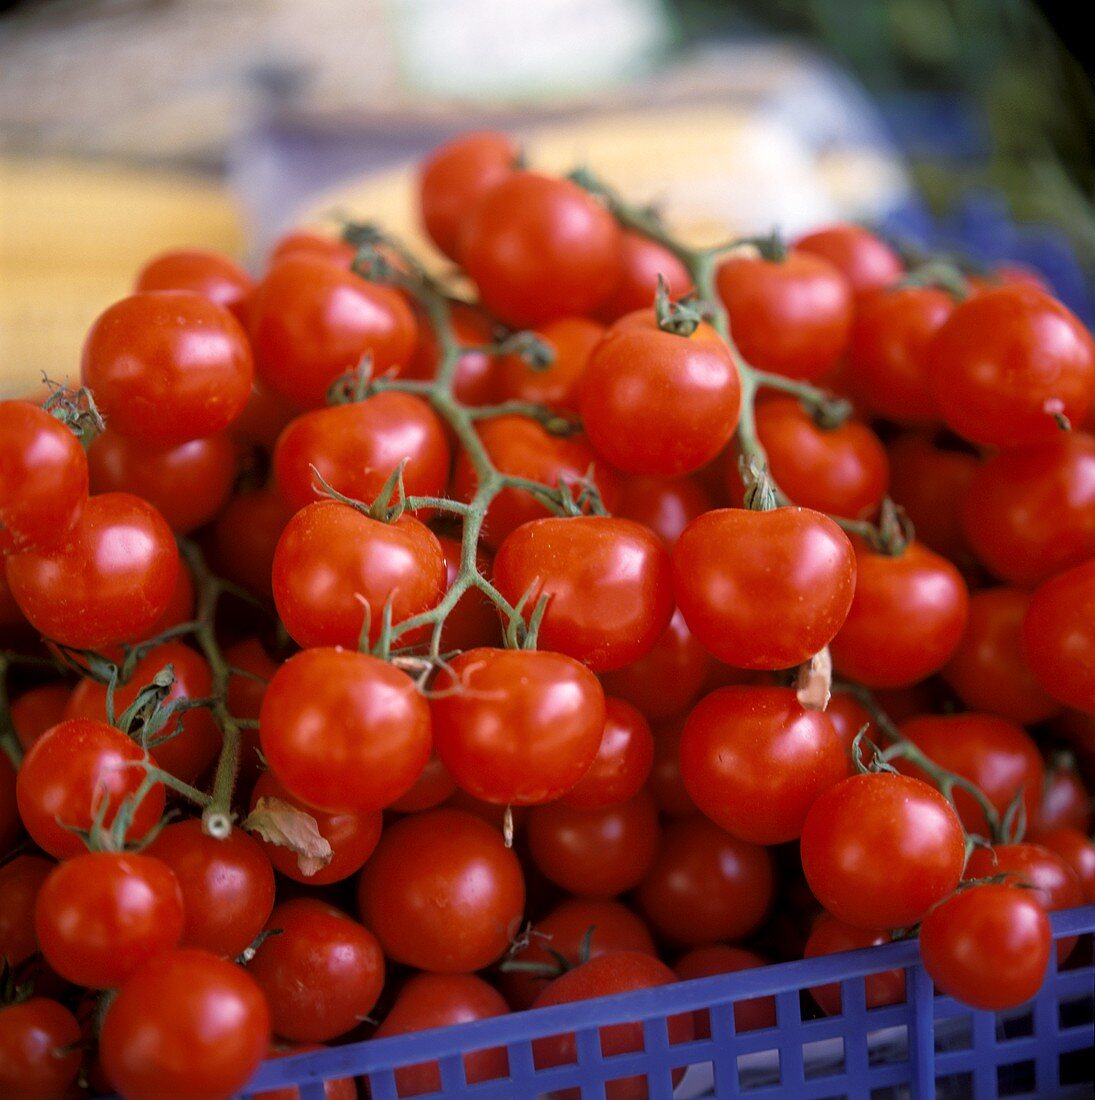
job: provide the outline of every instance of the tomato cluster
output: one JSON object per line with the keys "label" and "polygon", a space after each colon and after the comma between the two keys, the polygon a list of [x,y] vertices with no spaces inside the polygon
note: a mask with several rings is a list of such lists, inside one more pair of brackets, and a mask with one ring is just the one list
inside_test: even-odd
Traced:
{"label": "tomato cluster", "polygon": [[[1088,772],[1095,761],[1095,344],[1079,322],[1040,285],[953,273],[939,284],[867,230],[838,224],[786,245],[772,238],[692,250],[587,175],[561,180],[526,169],[505,135],[476,133],[442,146],[421,169],[419,198],[424,229],[477,290],[464,301],[372,226],[350,225],[340,241],[302,230],[282,238],[257,282],[223,256],[179,251],[155,259],[87,334],[80,390],[0,404],[0,852],[0,951],[12,976],[0,1012],[0,1094],[67,1097],[79,1085],[128,1097],[232,1095],[266,1057],[878,944],[919,929],[924,962],[938,987],[980,1008],[1008,1008],[1038,991],[1052,947],[1046,911],[1095,901]],[[439,1088],[436,1063],[397,1072],[401,1097]],[[739,1031],[775,1025],[770,997],[734,1006]],[[904,1000],[902,972],[868,979],[869,1006]],[[538,1067],[574,1061],[573,1035],[534,1043]],[[467,1055],[469,1082],[506,1074],[504,1051]],[[669,1020],[670,1042],[711,1034],[705,1011]],[[641,1049],[638,1024],[604,1030],[605,1054]],[[818,1013],[840,1012],[839,987],[811,989]],[[613,1100],[647,1095],[640,1078],[611,1083]]]}

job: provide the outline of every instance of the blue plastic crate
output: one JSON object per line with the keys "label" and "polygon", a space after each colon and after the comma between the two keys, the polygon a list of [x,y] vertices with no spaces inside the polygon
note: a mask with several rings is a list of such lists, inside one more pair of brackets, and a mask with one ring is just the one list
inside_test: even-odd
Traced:
{"label": "blue plastic crate", "polygon": [[[1095,976],[1089,945],[1076,950],[1082,961],[1058,972],[1055,951],[1041,992],[1028,1006],[1003,1014],[973,1010],[937,994],[920,963],[917,941],[905,941],[877,948],[781,964],[590,1001],[525,1012],[453,1027],[352,1044],[266,1062],[248,1086],[252,1092],[297,1084],[302,1100],[323,1100],[323,1081],[355,1076],[367,1079],[372,1100],[396,1100],[395,1069],[435,1060],[439,1064],[443,1091],[430,1095],[488,1100],[533,1100],[565,1089],[580,1089],[582,1100],[603,1100],[607,1081],[645,1075],[651,1100],[679,1097],[902,1097],[1091,1097],[1095,1078]],[[866,975],[900,967],[907,971],[906,1003],[867,1010],[863,982]],[[778,1026],[737,1034],[734,1028],[733,1003],[768,994],[776,997]],[[579,1059],[575,1064],[537,1070],[532,1052],[533,1039],[574,1031]],[[601,1026],[642,1020],[645,1050],[603,1058],[597,1030]],[[498,1047],[508,1049],[508,1077],[466,1084],[462,1054]],[[843,1014],[819,1019],[803,1019],[801,990],[834,980],[841,982]],[[704,1008],[710,1009],[712,1039],[670,1045],[665,1022],[669,1016]],[[1095,905],[1052,914],[1054,937],[1095,932]],[[686,1067],[689,1071],[674,1090],[672,1071]]]}

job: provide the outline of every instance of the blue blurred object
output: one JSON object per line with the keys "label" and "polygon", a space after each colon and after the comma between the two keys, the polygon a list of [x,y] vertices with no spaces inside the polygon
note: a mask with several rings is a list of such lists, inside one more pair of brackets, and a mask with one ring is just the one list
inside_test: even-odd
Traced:
{"label": "blue blurred object", "polygon": [[[325,1080],[359,1076],[367,1079],[371,1100],[397,1100],[396,1068],[437,1061],[444,1099],[528,1100],[578,1089],[583,1100],[604,1100],[606,1084],[625,1078],[644,1077],[650,1100],[740,1096],[898,1098],[1037,1096],[1091,1097],[1095,1070],[1095,976],[1087,934],[1073,953],[1074,966],[1058,972],[1054,950],[1042,990],[1028,1006],[1002,1014],[974,1010],[938,994],[920,963],[918,942],[910,939],[881,947],[771,966],[379,1040],[371,1040],[266,1062],[249,1084],[248,1093],[296,1085],[302,1100],[323,1100]],[[906,969],[907,1002],[870,1009],[866,1008],[864,976],[896,968]],[[775,996],[778,1023],[775,1027],[736,1033],[733,1002],[770,994]],[[465,1081],[463,1053],[505,1046],[509,1076],[470,1084]],[[537,1069],[533,1047],[535,1039],[572,1032],[576,1035],[577,1063]],[[597,1028],[636,1021],[641,1022],[645,1050],[604,1057]],[[670,1044],[666,1018],[701,1009],[709,1009],[712,1039]],[[808,987],[840,980],[843,1014],[810,1019]],[[1095,931],[1095,905],[1050,914],[1055,938]],[[672,1076],[687,1067],[688,1073],[675,1089]]]}

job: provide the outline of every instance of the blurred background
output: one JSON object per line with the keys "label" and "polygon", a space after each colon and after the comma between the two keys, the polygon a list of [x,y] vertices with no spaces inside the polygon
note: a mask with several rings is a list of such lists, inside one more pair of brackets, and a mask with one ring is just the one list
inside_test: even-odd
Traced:
{"label": "blurred background", "polygon": [[270,242],[288,226],[344,212],[379,220],[416,240],[411,191],[414,160],[444,137],[474,127],[504,128],[520,134],[534,163],[553,170],[585,162],[636,199],[658,201],[681,231],[698,237],[779,227],[791,233],[837,218],[857,219],[907,241],[961,252],[987,264],[1013,259],[1040,269],[1071,307],[1092,323],[1095,261],[1095,99],[1082,6],[994,0],[232,0],[0,0],[0,393],[21,392],[45,370],[55,377],[76,374],[83,332],[105,305],[126,293],[137,269],[155,251],[184,244],[224,249],[257,266]]}

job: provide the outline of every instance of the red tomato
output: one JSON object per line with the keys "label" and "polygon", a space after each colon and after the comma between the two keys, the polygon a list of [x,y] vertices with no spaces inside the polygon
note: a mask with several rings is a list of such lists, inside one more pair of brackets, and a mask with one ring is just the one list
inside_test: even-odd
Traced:
{"label": "red tomato", "polygon": [[355,247],[342,239],[328,234],[310,229],[295,229],[287,232],[276,241],[268,256],[268,263],[271,267],[278,261],[290,255],[303,254],[317,258],[323,258],[347,269],[355,259],[357,251]]}
{"label": "red tomato", "polygon": [[652,476],[636,476],[624,479],[616,514],[643,524],[655,532],[670,551],[686,527],[701,514],[714,508],[715,502],[699,481],[689,478],[671,478]]}
{"label": "red tomato", "polygon": [[[686,981],[766,966],[768,961],[754,952],[742,948],[713,945],[693,949],[681,957],[674,968],[678,980]],[[774,1027],[777,1023],[775,997],[768,996],[742,999],[735,1002],[733,1008],[735,1033]],[[695,1038],[706,1039],[711,1037],[710,1014],[707,1009],[698,1009],[693,1014]]]}
{"label": "red tomato", "polygon": [[170,447],[220,432],[241,414],[250,396],[254,367],[246,335],[232,314],[206,297],[189,291],[146,291],[125,298],[108,308],[90,328],[84,345],[81,368],[83,383],[93,391],[97,404],[114,432],[154,445]]}
{"label": "red tomato", "polygon": [[256,381],[244,411],[229,429],[230,435],[245,446],[259,446],[266,452],[272,451],[279,434],[297,413],[296,408],[283,398]]}
{"label": "red tomato", "polygon": [[420,165],[418,180],[419,211],[425,230],[435,245],[452,260],[460,259],[459,244],[462,230],[469,213],[485,193],[516,170],[520,154],[519,145],[504,133],[483,131],[465,133],[441,145]]}
{"label": "red tomato", "polygon": [[0,1094],[15,1100],[26,1097],[36,1100],[58,1100],[69,1095],[81,1065],[82,1055],[78,1045],[81,1038],[79,1024],[70,1011],[55,1001],[40,996],[16,1004],[0,1008]]}
{"label": "red tomato", "polygon": [[410,678],[391,664],[362,653],[334,648],[313,648],[297,654],[279,668],[263,696],[260,718],[260,738],[263,754],[278,780],[296,797],[330,813],[362,813],[383,808],[409,790],[428,761],[431,745],[429,708]]}
{"label": "red tomato", "polygon": [[79,519],[88,495],[88,463],[78,440],[68,428],[48,413],[25,401],[0,401],[0,554],[21,550],[48,549],[64,541]]}
{"label": "red tomato", "polygon": [[[1033,820],[1041,795],[1045,767],[1036,745],[1021,727],[995,716],[976,713],[949,715],[922,715],[903,722],[901,731],[931,759],[942,767],[967,779],[980,789],[1001,817],[1021,787],[1027,822]],[[957,811],[967,831],[986,837],[990,831],[984,813],[967,791],[955,790],[954,798]],[[896,762],[902,771],[923,778],[919,769],[908,760],[900,759]]]}
{"label": "red tomato", "polygon": [[904,273],[904,265],[899,256],[886,242],[862,227],[849,223],[836,223],[801,236],[794,243],[795,249],[823,257],[842,272],[857,296],[876,289],[888,287],[899,281]]}
{"label": "red tomato", "polygon": [[[455,338],[465,349],[459,358],[453,378],[453,394],[463,405],[478,406],[492,404],[497,400],[497,359],[479,348],[495,341],[495,325],[489,318],[473,307],[460,302],[452,302],[449,306],[449,319]],[[440,358],[440,351],[435,333],[424,313],[419,318],[419,335],[415,351],[406,370],[400,373],[403,377],[425,380],[435,378]]]}
{"label": "red tomato", "polygon": [[[155,767],[156,761],[121,731],[100,721],[74,719],[58,723],[39,738],[25,756],[17,778],[16,793],[20,815],[30,837],[49,854],[63,859],[84,852],[85,844],[73,829],[89,830],[104,800],[109,800],[102,824],[109,828],[122,801],[136,792],[144,779],[144,770],[133,765],[146,759]],[[136,810],[126,839],[137,841],[158,823],[163,812],[165,795],[163,785],[155,784]]]}
{"label": "red tomato", "polygon": [[959,892],[926,914],[919,933],[922,963],[938,990],[973,1008],[995,1011],[1010,1009],[1032,999],[1043,983],[1051,947],[1051,929],[1044,910],[1028,891],[1004,885],[983,885]]}
{"label": "red tomato", "polygon": [[[874,552],[857,539],[853,539],[856,562],[855,592],[846,620],[830,644],[834,664],[839,673],[870,687],[899,687],[912,684],[939,670],[956,650],[965,628],[968,614],[968,593],[962,577],[950,562],[914,541],[895,557]],[[892,629],[895,623],[901,623],[901,630]]]}
{"label": "red tomato", "polygon": [[1031,839],[1038,844],[1051,850],[1063,858],[1073,870],[1080,882],[1084,897],[1084,902],[1088,904],[1095,903],[1095,846],[1086,834],[1075,828],[1068,826],[1058,826],[1050,829],[1041,829],[1034,832]]}
{"label": "red tomato", "polygon": [[835,917],[858,928],[885,930],[910,926],[920,921],[931,906],[953,892],[960,879],[965,860],[964,834],[958,816],[943,796],[921,781],[908,776],[880,773],[856,775],[841,781],[820,796],[807,815],[800,846],[803,870],[813,895]]}
{"label": "red tomato", "polygon": [[667,824],[656,859],[639,888],[636,899],[640,910],[660,936],[675,944],[690,946],[708,945],[721,940],[743,940],[760,927],[769,912],[775,893],[775,875],[772,857],[765,848],[734,838],[703,817],[692,817]]}
{"label": "red tomato", "polygon": [[493,566],[493,583],[514,607],[527,594],[524,613],[527,622],[541,599],[548,599],[537,637],[540,646],[565,653],[599,672],[620,668],[648,654],[668,626],[673,610],[669,554],[653,532],[632,521],[604,516],[556,517],[531,521],[514,530],[499,547]]}
{"label": "red tomato", "polygon": [[655,752],[653,764],[646,791],[652,796],[661,812],[672,818],[697,816],[699,812],[685,786],[680,767],[680,741],[687,715],[682,715],[655,728]]}
{"label": "red tomato", "polygon": [[138,639],[162,616],[171,598],[179,566],[179,555],[170,528],[155,507],[127,493],[108,493],[89,498],[80,519],[62,544],[48,551],[18,553],[7,558],[7,580],[17,604],[35,629],[51,640],[76,649],[95,649]]}
{"label": "red tomato", "polygon": [[1092,799],[1082,779],[1069,761],[1047,768],[1042,794],[1042,798],[1035,820],[1030,823],[1030,831],[1044,831],[1066,826],[1085,832],[1089,830],[1092,823]]}
{"label": "red tomato", "polygon": [[185,910],[185,921],[180,942],[183,947],[196,947],[233,959],[250,946],[261,931],[274,904],[274,878],[271,863],[257,841],[239,828],[234,828],[226,839],[217,839],[204,832],[201,821],[195,818],[169,825],[160,831],[146,852],[172,869],[178,881]]}
{"label": "red tomato", "polygon": [[[415,813],[435,808],[448,801],[459,790],[454,780],[438,756],[434,753],[410,790],[389,806],[390,810],[400,813]],[[500,808],[495,804],[479,803],[493,810]]]}
{"label": "red tomato", "polygon": [[253,281],[244,269],[233,260],[221,253],[197,249],[178,249],[159,254],[145,264],[137,275],[134,287],[136,292],[176,290],[193,292],[232,312],[239,320],[243,321],[249,296],[254,286]]}
{"label": "red tomato", "polygon": [[242,968],[209,953],[191,948],[164,952],[147,963],[128,980],[111,1003],[102,1026],[99,1051],[109,1082],[129,1100],[159,1100],[165,1096],[200,1096],[205,1100],[226,1100],[241,1089],[266,1055],[270,1039],[270,1012],[259,986]]}
{"label": "red tomato", "polygon": [[1054,415],[1062,415],[1079,426],[1095,396],[1095,344],[1081,322],[1067,308],[1041,290],[1025,285],[1012,285],[974,295],[958,305],[932,341],[928,350],[929,382],[944,420],[956,433],[973,442],[993,446],[1011,447],[1055,438],[1060,431]]}
{"label": "red tomato", "polygon": [[717,291],[728,313],[733,340],[747,361],[755,367],[791,377],[812,381],[822,377],[837,361],[847,345],[854,310],[851,286],[838,269],[827,260],[808,252],[791,250],[785,260],[775,262],[757,258],[733,257],[724,262],[717,274]]}
{"label": "red tomato", "polygon": [[868,727],[866,736],[875,742],[879,738],[869,711],[848,691],[834,690],[825,711],[842,744],[849,769],[849,774],[852,774],[852,748],[854,740],[864,726]]}
{"label": "red tomato", "polygon": [[35,911],[35,933],[45,959],[58,974],[76,984],[99,989],[118,987],[151,957],[178,944],[184,925],[183,897],[178,880],[169,866],[147,855],[108,852],[85,852],[57,865],[39,890]]}
{"label": "red tomato", "polygon": [[[500,618],[497,608],[481,589],[472,586],[460,598],[445,620],[441,636],[441,652],[456,652],[500,645],[502,638]],[[462,552],[461,541],[444,535],[437,535],[445,559],[446,569],[446,587],[451,589],[460,568]],[[480,548],[476,555],[476,564],[480,575],[489,576],[492,571],[492,560],[487,552]]]}
{"label": "red tomato", "polygon": [[[836,953],[883,945],[892,942],[888,931],[870,931],[847,924],[828,913],[822,913],[814,923],[804,950],[804,958],[814,958]],[[864,979],[866,1006],[870,1008],[903,1003],[906,997],[905,971],[899,969],[867,974]],[[841,987],[837,982],[809,988],[810,993],[820,1008],[828,1015],[839,1015],[842,1010]]]}
{"label": "red tomato", "polygon": [[507,355],[498,362],[497,379],[499,396],[504,399],[530,402],[566,412],[577,413],[581,381],[591,354],[604,335],[604,325],[584,317],[564,317],[544,325],[537,334],[553,353],[552,363],[544,370],[535,369],[518,355]]}
{"label": "red tomato", "polygon": [[620,237],[620,275],[613,291],[597,310],[597,317],[609,324],[632,312],[650,307],[654,302],[660,276],[665,281],[670,297],[676,300],[690,293],[693,288],[690,274],[682,262],[662,245],[632,230],[623,230]]}
{"label": "red tomato", "polygon": [[[227,704],[230,713],[238,719],[258,719],[267,684],[280,665],[271,658],[260,640],[255,637],[246,637],[224,648],[224,658],[231,671],[227,683]],[[241,800],[245,802],[258,779],[265,771],[259,745],[259,733],[257,728],[243,728],[240,732],[239,772],[237,778],[237,791]]]}
{"label": "red tomato", "polygon": [[[434,533],[408,513],[390,524],[374,519],[345,504],[332,500],[311,503],[292,516],[278,541],[273,560],[271,578],[276,608],[290,636],[301,646],[342,646],[355,649],[367,621],[369,642],[374,645],[381,633],[385,604],[390,605],[393,625],[433,608],[444,594],[446,573],[443,553]],[[416,636],[402,635],[400,644],[413,644]]]}
{"label": "red tomato", "polygon": [[275,263],[255,289],[249,312],[249,327],[259,378],[272,390],[304,410],[324,405],[328,388],[342,374],[356,368],[365,356],[371,356],[373,375],[396,374],[409,363],[417,338],[417,323],[404,298],[392,288],[368,282],[339,264],[314,255],[291,254]]}
{"label": "red tomato", "polygon": [[660,329],[653,310],[648,308],[615,324],[591,353],[579,389],[579,412],[593,448],[614,466],[629,473],[677,476],[696,471],[716,456],[728,442],[738,422],[741,402],[741,380],[728,347],[711,326],[702,323],[690,337]]}
{"label": "red tomato", "polygon": [[10,967],[17,968],[38,950],[34,927],[34,909],[38,892],[55,865],[51,862],[36,856],[21,855],[0,866],[0,958],[5,959]]}
{"label": "red tomato", "polygon": [[[358,1100],[358,1092],[354,1077],[329,1079],[323,1081],[323,1100]],[[252,1094],[253,1100],[301,1100],[301,1092],[297,1086],[285,1086],[281,1088],[260,1091]],[[326,1049],[323,1044],[303,1044],[290,1047],[274,1048],[269,1053],[269,1058],[276,1059]]]}
{"label": "red tomato", "polygon": [[463,973],[481,969],[501,957],[519,928],[525,900],[524,878],[517,856],[506,847],[500,833],[476,816],[449,809],[438,809],[399,820],[386,829],[377,850],[365,866],[359,883],[358,900],[363,922],[375,932],[389,958],[417,968],[444,973]]}
{"label": "red tomato", "polygon": [[808,509],[791,507],[759,512],[725,508],[704,514],[686,528],[673,550],[673,581],[677,603],[694,635],[717,659],[740,668],[777,669],[790,667],[807,660],[833,639],[848,614],[856,587],[856,561],[849,540],[831,519]]}
{"label": "red tomato", "polygon": [[231,499],[217,519],[214,530],[215,564],[218,574],[269,600],[272,593],[272,567],[277,544],[284,529],[292,515],[292,511],[273,485],[262,489],[243,492]]}
{"label": "red tomato", "polygon": [[379,495],[390,474],[404,461],[403,482],[406,495],[443,496],[449,480],[450,456],[447,440],[438,418],[424,401],[413,395],[384,391],[365,401],[313,410],[294,419],[280,435],[273,456],[274,474],[281,494],[295,511],[313,501],[327,499],[318,477],[342,494],[370,505]]}
{"label": "red tomato", "polygon": [[50,683],[26,691],[10,704],[11,723],[24,750],[28,749],[45,731],[62,720],[64,710],[70,694],[70,686],[65,683]]}
{"label": "red tomato", "polygon": [[653,737],[646,719],[636,708],[620,699],[605,698],[606,719],[596,757],[581,779],[561,798],[565,804],[579,808],[596,809],[620,803],[637,795],[645,783],[653,761]]}
{"label": "red tomato", "polygon": [[798,838],[808,811],[819,795],[847,775],[847,764],[842,745],[829,719],[822,712],[804,709],[791,688],[727,687],[707,695],[694,707],[685,724],[680,745],[681,771],[687,790],[701,811],[733,836],[758,844],[778,844]]}
{"label": "red tomato", "polygon": [[315,898],[298,898],[279,904],[271,914],[266,928],[281,930],[263,940],[247,970],[262,990],[268,1004],[274,1033],[293,1041],[315,1042],[333,1039],[353,1029],[371,1012],[383,987],[385,970],[383,953],[373,933],[340,910]]}
{"label": "red tomato", "polygon": [[656,807],[648,795],[641,793],[630,800],[597,810],[579,809],[557,802],[535,807],[528,816],[527,837],[532,861],[547,879],[575,896],[609,899],[637,886],[647,874],[656,856],[660,831]]}

